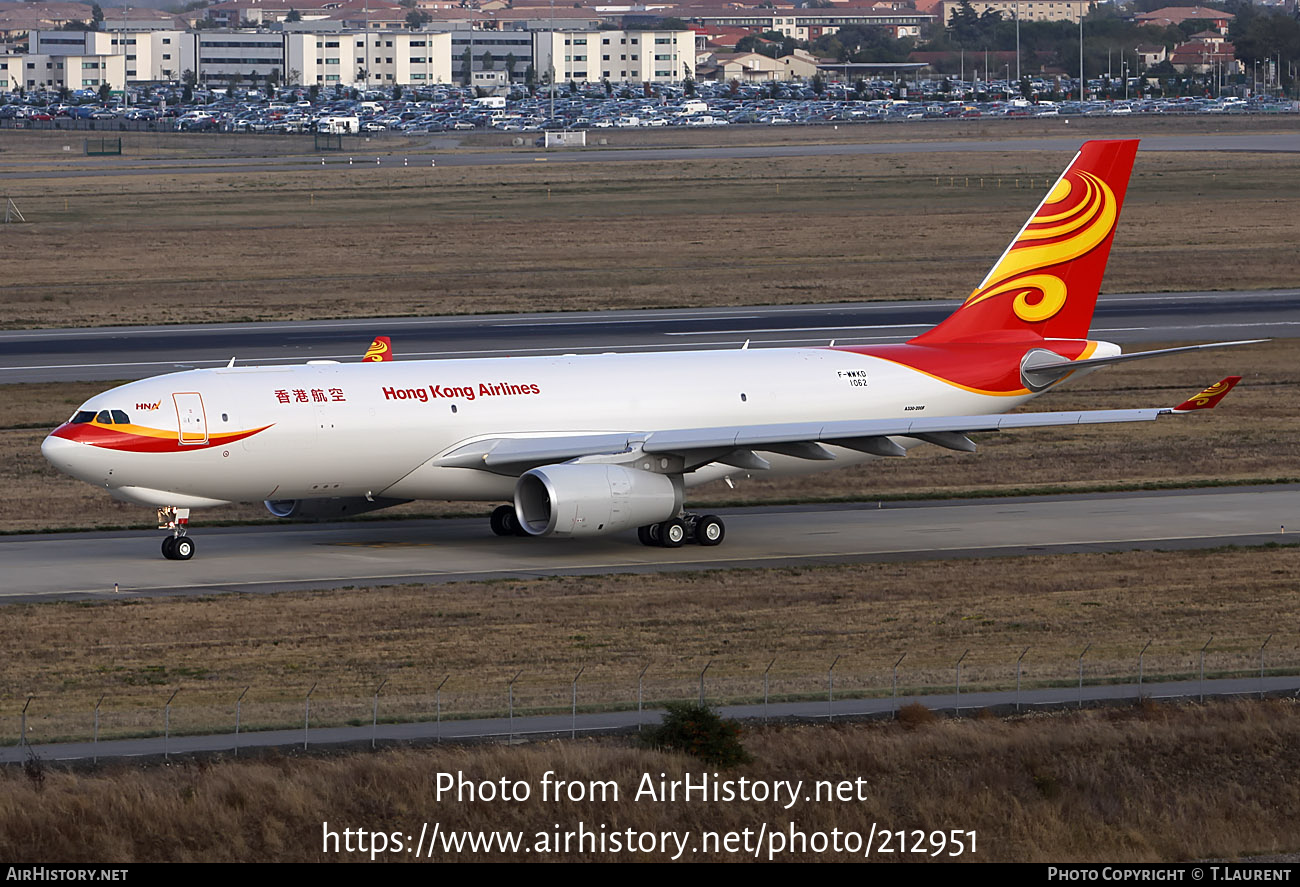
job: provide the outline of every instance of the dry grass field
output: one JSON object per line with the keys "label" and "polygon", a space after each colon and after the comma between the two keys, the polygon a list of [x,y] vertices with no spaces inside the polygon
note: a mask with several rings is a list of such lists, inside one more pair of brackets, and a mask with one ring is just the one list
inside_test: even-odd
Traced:
{"label": "dry grass field", "polygon": [[379,713],[386,718],[430,719],[435,713],[434,687],[450,675],[442,694],[443,717],[505,712],[507,681],[522,670],[514,691],[515,711],[568,711],[571,680],[581,667],[580,705],[635,707],[637,676],[644,668],[646,700],[692,698],[708,661],[708,695],[714,702],[762,699],[762,673],[774,657],[770,688],[776,698],[826,698],[826,670],[837,656],[836,695],[889,695],[892,664],[906,651],[899,692],[952,687],[955,663],[965,650],[963,688],[1015,686],[1015,660],[1025,648],[1024,681],[1074,683],[1079,653],[1091,643],[1084,665],[1087,680],[1136,679],[1138,653],[1147,640],[1146,677],[1197,674],[1199,650],[1213,634],[1206,674],[1258,674],[1260,645],[1269,634],[1267,669],[1300,667],[1300,547],[1070,555],[624,576],[566,577],[469,583],[340,589],[336,591],[6,606],[0,630],[0,742],[18,735],[18,713],[28,695],[36,696],[27,715],[31,743],[90,736],[95,702],[104,694],[101,736],[161,733],[161,706],[179,688],[170,716],[173,732],[233,731],[235,698],[249,686],[242,710],[244,729],[301,724],[304,694],[315,683],[311,715],[315,724],[370,723],[372,693],[387,678]]}
{"label": "dry grass field", "polygon": [[[0,327],[18,327],[777,303],[962,296],[980,279],[1069,157],[1060,152],[964,153],[465,167],[315,168],[276,172],[154,173],[67,179],[32,168],[3,186],[30,221],[0,231],[6,262],[0,289]],[[1106,284],[1109,291],[1293,286],[1300,156],[1142,152],[1136,169]],[[878,128],[795,134],[752,133],[761,140],[877,138]],[[1084,121],[1068,130],[1080,136],[1116,134],[1113,121]],[[887,138],[935,137],[935,129],[888,128]],[[995,129],[984,124],[961,131],[989,138]]]}
{"label": "dry grass field", "polygon": [[[1031,430],[984,437],[977,454],[960,454],[934,447],[919,447],[906,457],[800,478],[737,477],[734,491],[718,481],[692,492],[692,501],[716,506],[799,500],[844,500],[993,493],[1300,480],[1300,421],[1294,409],[1300,398],[1300,340],[1284,339],[1236,350],[1181,355],[1102,370],[1030,403],[1030,410],[1119,408],[1174,404],[1228,374],[1241,373],[1247,378],[1216,411],[1137,425]],[[151,509],[114,502],[106,493],[56,472],[42,457],[38,446],[46,433],[69,416],[84,399],[111,386],[107,383],[52,383],[0,387],[0,531],[153,525]],[[488,514],[490,504],[418,502],[373,514],[377,518],[406,515]],[[223,520],[270,520],[269,513],[260,504],[230,506],[195,513],[196,526]]]}
{"label": "dry grass field", "polygon": [[[121,765],[89,773],[50,771],[35,779],[12,767],[0,774],[0,856],[12,863],[203,861],[233,862],[367,860],[370,854],[322,853],[324,821],[337,833],[348,827],[414,836],[438,823],[443,831],[522,832],[527,842],[584,824],[591,830],[686,833],[697,851],[707,832],[803,831],[974,830],[977,850],[968,860],[1028,862],[1158,862],[1251,857],[1276,860],[1300,849],[1294,824],[1300,813],[1300,785],[1293,762],[1300,747],[1300,712],[1292,701],[1089,711],[1002,721],[989,718],[922,723],[766,728],[743,736],[754,762],[725,773],[724,778],[760,780],[865,780],[865,798],[845,803],[800,803],[788,810],[778,803],[633,801],[643,773],[678,780],[707,768],[683,756],[635,749],[620,739],[524,747],[441,748],[315,758],[178,764],[144,770]],[[525,781],[534,795],[526,803],[436,801],[436,775],[461,771],[473,779]],[[437,852],[434,861],[508,860],[661,861],[672,853],[487,853]],[[620,800],[541,801],[540,780],[547,770],[564,779],[613,780]],[[853,856],[806,851],[775,856],[784,861],[845,860]],[[754,859],[744,851],[704,855],[687,850],[691,861]],[[911,854],[872,854],[872,860],[909,861]],[[411,861],[413,854],[388,852],[378,859]]]}

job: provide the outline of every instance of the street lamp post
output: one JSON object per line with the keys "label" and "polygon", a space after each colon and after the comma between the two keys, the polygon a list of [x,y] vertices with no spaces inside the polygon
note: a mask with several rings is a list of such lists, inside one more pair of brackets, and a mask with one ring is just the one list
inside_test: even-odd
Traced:
{"label": "street lamp post", "polygon": [[1079,30],[1079,58],[1080,102],[1085,102],[1084,58],[1083,25],[1083,17],[1084,13],[1082,5],[1080,3],[1078,20]]}

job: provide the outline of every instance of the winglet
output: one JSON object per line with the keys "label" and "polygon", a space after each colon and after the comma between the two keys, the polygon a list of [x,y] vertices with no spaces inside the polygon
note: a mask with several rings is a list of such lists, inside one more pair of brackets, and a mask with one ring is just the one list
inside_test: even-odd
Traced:
{"label": "winglet", "polygon": [[1183,413],[1203,409],[1212,409],[1241,380],[1242,376],[1230,376],[1216,383],[1193,397],[1173,408],[1172,413]]}
{"label": "winglet", "polygon": [[363,358],[363,362],[379,362],[392,360],[392,353],[390,337],[384,336],[378,336],[373,341]]}

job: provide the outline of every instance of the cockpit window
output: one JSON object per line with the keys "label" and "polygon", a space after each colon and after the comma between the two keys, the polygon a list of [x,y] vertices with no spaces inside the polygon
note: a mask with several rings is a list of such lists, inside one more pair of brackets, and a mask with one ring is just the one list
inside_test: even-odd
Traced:
{"label": "cockpit window", "polygon": [[94,411],[80,410],[69,420],[69,424],[84,424],[92,421],[95,417]]}
{"label": "cockpit window", "polygon": [[120,410],[112,410],[111,413],[115,424],[130,424],[130,420],[125,412]]}
{"label": "cockpit window", "polygon": [[114,424],[109,410],[101,410],[98,414],[95,419],[99,424]]}

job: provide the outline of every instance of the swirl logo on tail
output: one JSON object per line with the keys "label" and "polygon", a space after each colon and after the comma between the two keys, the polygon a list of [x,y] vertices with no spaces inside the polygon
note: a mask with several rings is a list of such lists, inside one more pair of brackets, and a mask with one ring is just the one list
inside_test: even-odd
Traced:
{"label": "swirl logo on tail", "polygon": [[375,338],[363,358],[363,362],[379,362],[392,360],[391,338],[383,335]]}
{"label": "swirl logo on tail", "polygon": [[1068,286],[1061,278],[1049,273],[1038,273],[1086,255],[1112,234],[1118,215],[1118,208],[1114,194],[1104,181],[1089,172],[1069,170],[1059,181],[980,288],[967,299],[965,305],[969,306],[997,296],[1014,294],[1012,309],[1016,316],[1027,323],[1039,323],[1053,317],[1064,307],[1069,296]]}
{"label": "swirl logo on tail", "polygon": [[1137,148],[1137,141],[1093,141],[1086,143],[984,279],[950,318],[912,341],[918,344],[1051,338],[1086,339]]}

